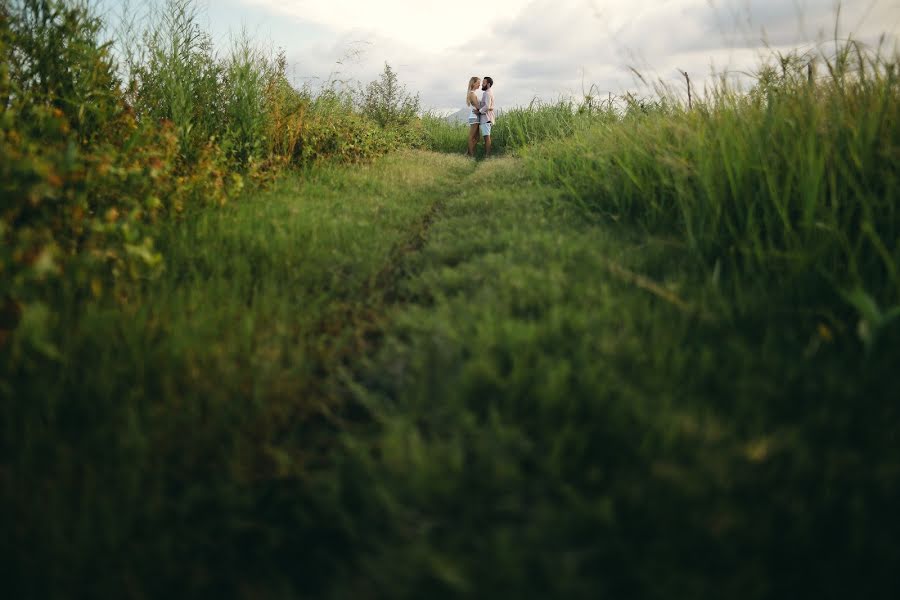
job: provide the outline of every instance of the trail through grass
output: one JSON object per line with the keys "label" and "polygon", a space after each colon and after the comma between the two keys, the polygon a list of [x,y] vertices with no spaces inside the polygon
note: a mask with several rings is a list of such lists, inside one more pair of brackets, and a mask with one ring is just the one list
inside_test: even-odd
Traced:
{"label": "trail through grass", "polygon": [[283,180],[275,189],[222,210],[205,210],[165,229],[161,244],[170,258],[166,271],[122,307],[71,304],[58,341],[63,359],[22,365],[14,397],[4,397],[8,466],[0,513],[15,552],[4,557],[16,595],[56,596],[76,588],[88,596],[162,595],[176,587],[188,595],[239,597],[738,597],[742,598],[876,596],[888,588],[897,561],[897,519],[890,513],[900,467],[893,430],[889,354],[861,355],[855,336],[817,329],[816,321],[761,311],[735,317],[728,300],[682,242],[588,219],[558,188],[540,182],[515,157],[473,163],[461,157],[406,151],[363,167],[326,169]]}
{"label": "trail through grass", "polygon": [[[739,320],[685,245],[620,227],[587,224],[555,188],[535,184],[516,158],[486,162],[467,181],[472,190],[449,201],[422,251],[408,256],[400,302],[391,309],[386,338],[362,374],[359,394],[382,422],[375,461],[362,452],[361,464],[391,493],[389,529],[370,541],[379,551],[361,576],[382,595],[501,597],[766,597],[851,595],[864,588],[876,595],[889,588],[889,556],[898,556],[886,531],[895,531],[898,523],[884,511],[897,487],[888,473],[899,465],[894,436],[888,356],[863,358],[851,337],[825,341],[813,322],[764,310]],[[866,582],[852,574],[870,568]],[[855,536],[868,540],[864,547],[851,544]]]}
{"label": "trail through grass", "polygon": [[587,96],[498,112],[492,161],[463,159],[467,127],[417,114],[418,97],[406,94],[391,67],[358,94],[336,79],[317,92],[291,87],[284,53],[271,55],[242,34],[226,57],[218,55],[192,0],[166,0],[149,20],[129,13],[114,49],[103,41],[105,26],[84,1],[19,0],[0,3],[0,541],[0,577],[12,598],[817,598],[898,598],[900,463],[900,202],[900,57],[886,46],[870,49],[851,39],[765,57],[744,91],[725,73],[689,103],[660,81],[655,98]]}

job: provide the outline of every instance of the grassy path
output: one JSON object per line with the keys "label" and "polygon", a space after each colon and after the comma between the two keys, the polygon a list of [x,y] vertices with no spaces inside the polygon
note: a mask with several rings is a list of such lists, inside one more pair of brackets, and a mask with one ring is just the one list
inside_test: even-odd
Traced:
{"label": "grassy path", "polygon": [[[165,232],[166,272],[122,307],[72,306],[58,341],[64,360],[22,366],[16,396],[3,404],[11,442],[1,476],[17,483],[0,494],[0,513],[19,553],[5,561],[14,586],[48,598],[63,589],[84,589],[87,596],[164,595],[176,586],[187,594],[253,597],[767,597],[788,595],[813,575],[840,596],[843,571],[868,566],[874,590],[896,557],[891,531],[863,521],[894,494],[886,479],[865,479],[854,466],[878,458],[883,469],[895,468],[887,432],[877,429],[884,391],[863,373],[849,385],[840,382],[847,358],[825,346],[810,354],[809,339],[759,326],[764,320],[736,323],[677,243],[589,222],[558,199],[558,190],[534,183],[516,158],[474,164],[459,157],[412,151],[364,167],[319,170],[226,210],[203,212]],[[867,546],[847,553],[850,531],[867,531]],[[871,409],[870,420],[842,429],[852,416],[862,403]],[[828,419],[816,411],[828,394]]]}
{"label": "grassy path", "polygon": [[[383,339],[356,376],[357,396],[382,425],[377,434],[358,443],[347,513],[360,511],[353,546],[368,548],[358,566],[359,589],[377,590],[376,596],[567,597],[762,597],[853,593],[857,586],[882,591],[891,571],[884,557],[896,553],[886,529],[858,520],[889,506],[892,486],[877,471],[897,466],[891,433],[879,425],[891,409],[875,366],[851,358],[768,312],[735,320],[724,297],[676,242],[606,225],[593,225],[558,199],[558,189],[535,184],[519,160],[503,159],[481,164],[458,184],[465,189],[447,200],[420,250],[403,257],[397,297],[387,308]],[[865,530],[872,547],[847,548],[853,530]],[[866,583],[848,575],[865,564],[874,570]],[[860,470],[851,464],[882,465]]]}
{"label": "grassy path", "polygon": [[[162,585],[198,578],[198,590],[213,584],[214,576],[198,576],[220,561],[228,565],[246,528],[263,531],[268,526],[258,504],[276,482],[295,480],[329,462],[344,422],[356,419],[342,376],[350,362],[368,352],[396,275],[396,260],[418,243],[445,191],[472,171],[472,165],[436,155],[393,155],[371,166],[322,169],[282,181],[271,191],[220,210],[203,211],[163,231],[159,244],[167,256],[166,271],[127,299],[126,305],[104,306],[72,299],[59,321],[50,323],[62,360],[23,363],[4,404],[4,421],[9,425],[6,471],[16,483],[1,495],[5,530],[18,532],[14,546],[34,549],[12,559],[16,580],[46,586],[46,592],[85,586],[98,595],[111,595],[133,579],[145,586],[151,573]],[[240,570],[222,576],[223,590],[253,575]],[[114,559],[120,566],[97,578],[94,569]],[[216,545],[204,559],[196,555],[208,542]],[[290,518],[276,511],[272,519]]]}
{"label": "grassy path", "polygon": [[[698,322],[677,299],[678,261],[670,249],[589,224],[554,201],[555,190],[530,183],[517,159],[486,162],[461,183],[466,189],[446,203],[420,251],[405,257],[397,302],[389,308],[385,339],[364,370],[357,393],[385,425],[378,442],[380,461],[367,465],[392,491],[412,534],[395,533],[401,539],[366,576],[379,583],[385,595],[401,581],[416,595],[439,589],[454,594],[570,597],[590,596],[602,589],[613,595],[662,596],[686,581],[720,590],[726,582],[698,577],[683,553],[686,546],[714,547],[714,525],[698,526],[697,520],[718,518],[710,498],[724,489],[726,481],[688,470],[710,443],[736,435],[705,406],[700,412],[691,403],[691,355],[672,352],[683,347]],[[708,462],[707,471],[727,471],[729,460],[743,460],[743,442],[731,439]],[[671,548],[649,549],[646,537],[656,529],[661,540],[682,539]],[[666,272],[671,280],[668,287],[633,273],[652,267],[654,277]],[[711,553],[702,560],[726,560]]]}

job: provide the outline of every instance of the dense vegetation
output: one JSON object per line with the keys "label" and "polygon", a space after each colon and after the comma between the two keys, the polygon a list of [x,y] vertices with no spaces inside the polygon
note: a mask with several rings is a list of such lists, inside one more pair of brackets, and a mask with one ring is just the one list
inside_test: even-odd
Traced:
{"label": "dense vegetation", "polygon": [[[226,57],[216,55],[209,36],[199,27],[196,9],[189,0],[166,0],[143,31],[125,30],[123,46],[103,41],[104,25],[82,2],[6,0],[0,5],[0,97],[3,111],[0,123],[4,249],[0,259],[4,321],[0,325],[0,335],[6,336],[20,319],[36,325],[47,318],[57,293],[90,290],[97,298],[107,292],[128,294],[119,284],[129,285],[159,269],[163,258],[153,245],[156,224],[194,207],[223,204],[237,196],[247,183],[258,186],[286,166],[302,167],[323,159],[354,162],[416,143],[417,130],[402,119],[389,120],[385,128],[367,114],[375,109],[382,115],[405,112],[418,101],[396,86],[382,94],[379,80],[359,99],[331,88],[317,94],[293,88],[286,79],[284,55],[268,56],[240,37]],[[48,341],[19,335],[17,341],[51,349]],[[382,78],[395,84],[395,76],[388,66]]]}
{"label": "dense vegetation", "polygon": [[677,97],[539,105],[506,111],[495,128],[500,159],[474,163],[464,158],[466,128],[417,114],[418,98],[402,89],[392,68],[356,92],[296,90],[285,77],[285,61],[240,38],[224,58],[215,52],[189,1],[171,0],[126,44],[106,45],[104,24],[79,2],[0,0],[0,533],[3,582],[12,597],[485,597],[794,598],[897,597],[900,556],[900,415],[896,367],[900,359],[900,167],[900,71],[897,56],[847,43],[817,57],[820,74],[807,69],[811,56],[779,55],[747,93],[722,86],[687,109]]}

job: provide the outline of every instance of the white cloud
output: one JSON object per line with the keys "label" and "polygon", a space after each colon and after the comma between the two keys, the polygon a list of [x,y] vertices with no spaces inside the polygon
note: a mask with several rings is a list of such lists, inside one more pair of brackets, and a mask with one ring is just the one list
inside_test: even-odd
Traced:
{"label": "white cloud", "polygon": [[[678,69],[686,69],[700,86],[710,69],[744,71],[756,65],[766,45],[779,50],[830,39],[836,19],[835,0],[492,0],[474,12],[460,3],[395,0],[374,1],[240,0],[246,5],[302,23],[313,22],[335,32],[314,41],[294,40],[285,46],[299,76],[324,76],[338,69],[341,76],[368,82],[378,74],[386,60],[395,67],[410,90],[421,91],[424,106],[443,107],[462,105],[466,81],[472,75],[492,75],[499,105],[526,104],[535,96],[551,100],[564,95],[576,95],[593,83],[600,91],[616,93],[633,86],[635,79],[627,67],[635,67],[649,77],[679,85]],[[885,31],[896,44],[900,16],[900,4],[890,0],[843,0],[840,31],[872,43]],[[364,50],[356,59],[336,64],[353,47]]]}
{"label": "white cloud", "polygon": [[444,1],[420,0],[245,0],[246,4],[275,12],[293,18],[311,21],[331,27],[338,31],[356,31],[380,36],[426,51],[440,51],[487,32],[491,23],[504,16],[521,9],[527,3],[520,0],[497,0],[448,3]]}

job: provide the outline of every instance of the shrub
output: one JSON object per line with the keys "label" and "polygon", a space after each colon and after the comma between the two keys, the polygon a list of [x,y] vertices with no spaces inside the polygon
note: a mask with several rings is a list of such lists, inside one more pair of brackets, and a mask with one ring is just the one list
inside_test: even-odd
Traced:
{"label": "shrub", "polygon": [[[415,141],[419,131],[411,121],[404,130],[384,128],[355,109],[351,96],[329,89],[318,95],[294,89],[286,79],[284,54],[270,58],[242,34],[224,61],[215,56],[209,34],[200,28],[196,8],[191,0],[167,0],[142,35],[131,36],[119,53],[127,63],[120,70],[114,60],[111,45],[102,39],[103,24],[84,3],[61,0],[0,0],[0,289],[0,350],[10,349],[21,359],[33,351],[48,357],[54,353],[38,333],[47,327],[19,327],[20,323],[49,323],[66,299],[129,299],[129,287],[162,269],[162,255],[153,247],[154,225],[161,217],[181,215],[193,205],[220,205],[241,191],[247,177],[256,182],[283,165],[304,165],[322,160],[359,161]],[[379,97],[401,119],[412,119],[418,103],[399,89],[388,66]],[[121,72],[129,78],[124,86],[116,74]]]}
{"label": "shrub", "polygon": [[[43,2],[32,0],[4,0],[1,10],[4,40],[3,62],[9,76],[3,109],[17,106],[23,117],[22,127],[29,126],[28,111],[36,107],[48,107],[58,110],[70,126],[73,139],[82,144],[92,141],[119,112],[116,71],[110,56],[109,45],[100,41],[102,23],[82,5],[54,0]],[[44,122],[37,118],[36,127]]]}
{"label": "shrub", "polygon": [[235,42],[230,56],[225,66],[223,83],[225,123],[224,141],[229,154],[236,163],[245,165],[256,159],[260,159],[267,148],[264,139],[272,131],[269,125],[271,113],[266,110],[266,92],[269,81],[273,76],[270,64],[258,49],[253,46],[245,32]]}
{"label": "shrub", "polygon": [[[0,29],[0,54],[4,67],[0,77],[0,167],[0,236],[4,242],[0,254],[0,302],[5,316],[0,328],[1,343],[30,314],[52,314],[48,307],[59,302],[60,295],[126,298],[126,285],[158,271],[163,257],[154,249],[150,225],[165,213],[176,214],[197,201],[219,203],[240,189],[243,181],[228,174],[222,150],[208,144],[195,149],[195,161],[186,170],[179,159],[179,131],[171,121],[139,120],[125,105],[108,46],[99,40],[100,23],[82,6],[61,1],[24,0],[4,5]],[[19,335],[14,351],[24,353],[29,345],[51,355],[49,348]]]}
{"label": "shrub", "polygon": [[269,116],[268,129],[264,138],[267,143],[265,150],[268,156],[275,157],[283,162],[289,162],[299,158],[300,135],[306,118],[311,109],[311,94],[294,89],[285,76],[286,66],[286,59],[282,51],[276,58],[272,74],[266,83],[265,96],[265,109]]}
{"label": "shrub", "polygon": [[418,94],[412,95],[407,92],[406,87],[401,84],[397,75],[388,63],[385,63],[384,70],[377,80],[370,82],[363,92],[360,104],[362,113],[383,127],[403,127],[415,120],[420,109],[420,102]]}
{"label": "shrub", "polygon": [[178,135],[182,156],[188,163],[196,159],[200,150],[219,134],[226,115],[221,85],[226,69],[214,59],[211,36],[200,28],[195,6],[191,0],[166,0],[161,11],[155,14],[151,25],[144,34],[145,60],[130,69],[134,80],[128,85],[133,92],[131,100],[139,119],[146,122],[172,121]]}

